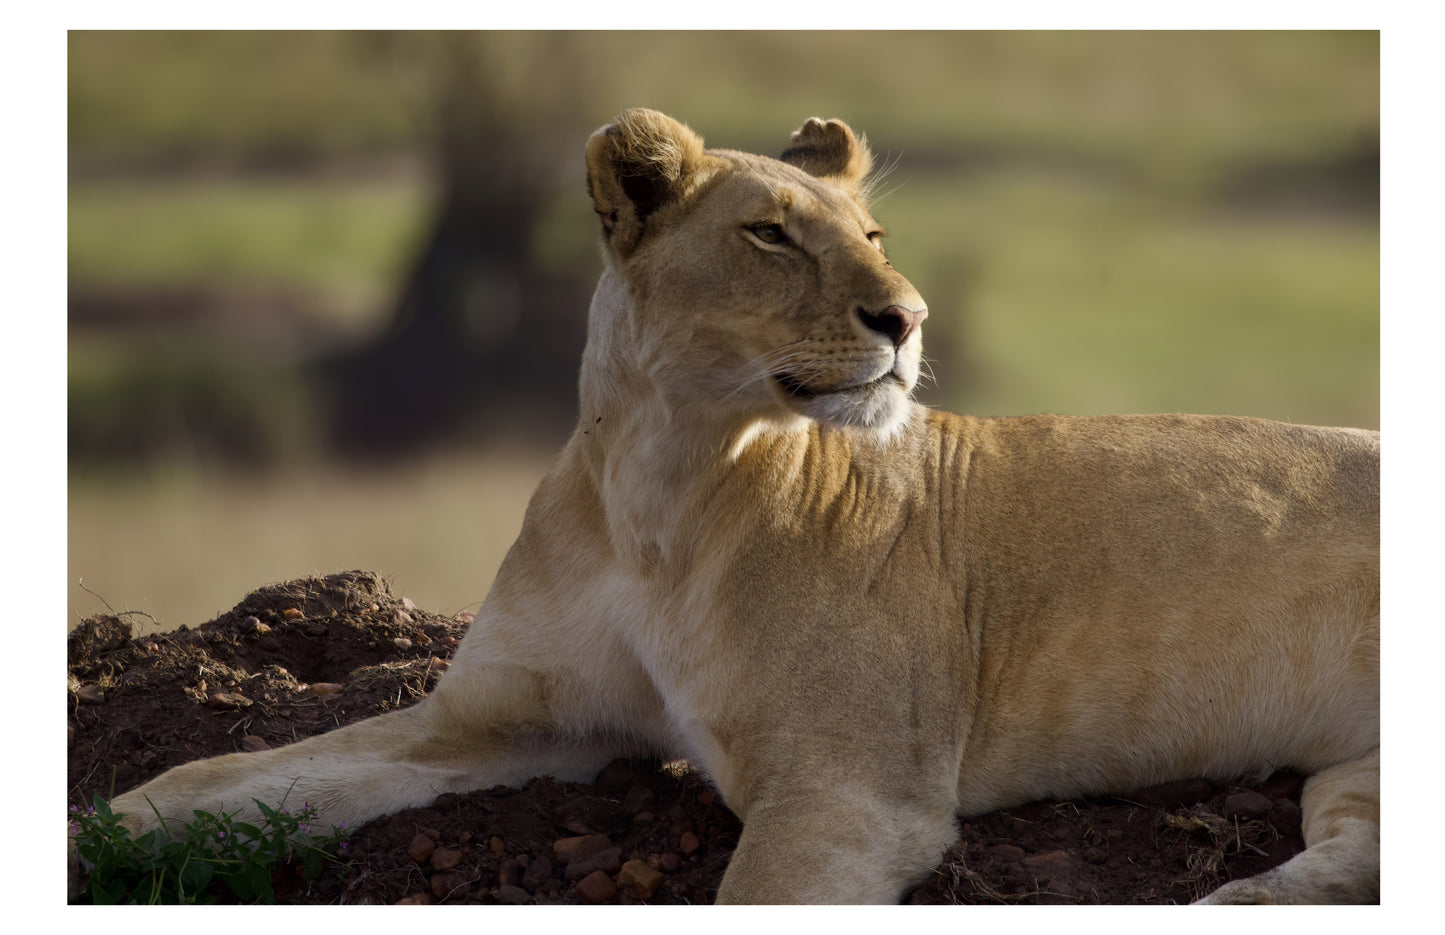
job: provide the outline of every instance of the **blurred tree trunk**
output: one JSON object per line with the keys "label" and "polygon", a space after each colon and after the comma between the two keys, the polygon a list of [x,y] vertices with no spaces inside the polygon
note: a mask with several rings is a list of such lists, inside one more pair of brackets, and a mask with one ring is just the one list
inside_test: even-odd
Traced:
{"label": "blurred tree trunk", "polygon": [[577,129],[603,120],[585,112],[588,98],[574,52],[578,36],[567,33],[448,33],[413,37],[436,79],[436,134],[433,145],[441,185],[434,220],[401,286],[390,325],[375,341],[333,362],[327,377],[335,394],[334,443],[344,451],[381,455],[432,444],[523,432],[551,441],[566,433],[575,415],[575,378],[583,344],[592,270],[562,274],[541,268],[533,253],[539,217],[565,177],[566,158],[581,160],[582,142]]}

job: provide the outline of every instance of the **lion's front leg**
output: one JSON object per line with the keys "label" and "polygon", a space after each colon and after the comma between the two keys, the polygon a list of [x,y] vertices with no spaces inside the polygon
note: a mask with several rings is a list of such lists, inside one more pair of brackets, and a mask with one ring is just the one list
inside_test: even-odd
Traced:
{"label": "lion's front leg", "polygon": [[1209,904],[1274,904],[1377,903],[1380,899],[1380,813],[1379,748],[1364,757],[1322,771],[1308,779],[1302,797],[1302,829],[1307,849],[1282,865],[1257,876],[1227,883],[1198,902]]}
{"label": "lion's front leg", "polygon": [[926,804],[879,793],[873,789],[800,785],[775,797],[754,800],[743,819],[744,828],[717,895],[717,903],[786,904],[896,904],[941,861],[945,849],[957,836],[953,809],[949,803]]}
{"label": "lion's front leg", "polygon": [[381,715],[284,747],[261,752],[231,754],[182,765],[115,799],[111,806],[137,834],[165,822],[190,820],[195,809],[255,816],[254,799],[272,807],[312,805],[322,823],[354,825],[408,807],[428,804],[440,793],[469,791],[500,784],[517,785],[536,774],[587,781],[619,751],[616,739],[569,735],[549,703],[543,675],[509,663],[489,663],[451,671],[430,696],[415,706]]}

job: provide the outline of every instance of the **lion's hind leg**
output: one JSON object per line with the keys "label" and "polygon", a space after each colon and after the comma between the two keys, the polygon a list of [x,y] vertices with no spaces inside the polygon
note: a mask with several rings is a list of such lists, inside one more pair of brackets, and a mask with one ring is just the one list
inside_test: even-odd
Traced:
{"label": "lion's hind leg", "polygon": [[1326,769],[1307,780],[1302,797],[1302,828],[1306,849],[1284,864],[1256,877],[1230,882],[1202,899],[1200,903],[1377,903],[1380,898],[1380,823],[1379,748],[1364,757]]}

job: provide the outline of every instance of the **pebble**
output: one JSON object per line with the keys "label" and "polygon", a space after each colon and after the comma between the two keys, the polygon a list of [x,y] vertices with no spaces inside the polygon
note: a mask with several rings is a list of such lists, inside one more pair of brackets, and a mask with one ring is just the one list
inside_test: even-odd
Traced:
{"label": "pebble", "polygon": [[450,896],[465,896],[470,889],[467,875],[459,872],[451,871],[435,874],[431,879],[431,888],[434,895],[439,898],[446,898]]}
{"label": "pebble", "polygon": [[673,852],[667,852],[660,855],[659,862],[660,869],[666,873],[676,872],[679,868],[681,864],[681,856]]}
{"label": "pebble", "polygon": [[684,855],[690,855],[697,851],[701,844],[701,842],[697,835],[691,831],[685,831],[680,835],[679,842],[679,848]]}
{"label": "pebble", "polygon": [[318,682],[310,684],[310,690],[316,695],[323,698],[335,696],[344,690],[344,686],[338,683],[324,682]]}
{"label": "pebble", "polygon": [[461,851],[453,848],[439,847],[431,854],[430,863],[436,871],[446,871],[454,869],[461,863],[463,855]]}
{"label": "pebble", "polygon": [[417,833],[408,848],[408,856],[419,864],[428,860],[436,848],[436,842],[425,833]]}
{"label": "pebble", "polygon": [[1075,858],[1065,850],[1055,850],[1024,858],[1025,866],[1035,869],[1055,869],[1070,865],[1075,862]]}
{"label": "pebble", "polygon": [[576,886],[577,895],[582,902],[589,904],[601,904],[615,900],[617,893],[617,887],[609,875],[599,870],[592,873],[579,881]]}
{"label": "pebble", "polygon": [[566,864],[585,859],[612,847],[612,843],[606,835],[596,834],[564,838],[556,840],[553,845],[554,854],[561,863]]}
{"label": "pebble", "polygon": [[1300,833],[1301,823],[1301,810],[1299,805],[1290,800],[1281,800],[1276,802],[1270,819],[1277,831],[1284,835],[1294,835]]}
{"label": "pebble", "polygon": [[573,860],[568,866],[565,875],[567,879],[577,881],[594,872],[600,871],[610,875],[617,873],[620,869],[622,849],[618,847],[612,847],[585,858]]}
{"label": "pebble", "polygon": [[515,886],[521,883],[522,875],[522,868],[515,860],[507,859],[501,862],[498,869],[498,886]]}
{"label": "pebble", "polygon": [[402,605],[407,611],[412,612],[416,611],[417,607],[413,600],[408,597],[403,597],[401,600]]}
{"label": "pebble", "polygon": [[269,745],[262,737],[247,734],[243,737],[240,744],[242,750],[246,752],[257,752],[270,749]]}
{"label": "pebble", "polygon": [[105,699],[104,693],[100,689],[98,685],[92,684],[82,685],[76,692],[78,699],[83,703],[96,705],[104,703]]}
{"label": "pebble", "polygon": [[256,616],[252,615],[244,618],[239,627],[240,632],[247,633],[255,629],[261,625],[261,621]]}
{"label": "pebble", "polygon": [[634,785],[627,793],[622,802],[622,809],[628,814],[635,815],[646,810],[655,799],[655,794],[650,788],[640,785]]}
{"label": "pebble", "polygon": [[1023,848],[1014,845],[1004,844],[1000,844],[988,848],[989,853],[1002,859],[1017,860],[1021,860],[1026,857],[1026,853]]}
{"label": "pebble", "polygon": [[398,609],[393,614],[393,622],[397,624],[408,624],[413,622],[413,618],[405,611]]}
{"label": "pebble", "polygon": [[412,648],[413,644],[409,638],[403,637],[398,637],[393,640],[394,645],[401,650],[408,650]]}
{"label": "pebble", "polygon": [[299,608],[288,608],[283,611],[282,616],[286,619],[291,620],[303,618],[304,614]]}
{"label": "pebble", "polygon": [[1249,819],[1261,819],[1268,815],[1274,803],[1266,796],[1256,791],[1246,791],[1232,794],[1226,797],[1223,804],[1223,810],[1226,817],[1237,817]]}
{"label": "pebble", "polygon": [[217,692],[210,694],[207,698],[207,705],[213,709],[222,710],[238,710],[247,708],[252,705],[252,701],[241,694],[229,692]]}
{"label": "pebble", "polygon": [[539,855],[529,861],[523,873],[522,880],[522,885],[530,890],[535,890],[551,879],[553,868],[552,861],[544,855]]}
{"label": "pebble", "polygon": [[503,855],[506,851],[506,846],[504,840],[498,836],[491,836],[488,843],[488,847],[491,852],[496,855]]}
{"label": "pebble", "polygon": [[530,895],[526,890],[514,885],[501,885],[494,895],[498,903],[509,905],[519,905],[529,903],[531,899]]}
{"label": "pebble", "polygon": [[650,899],[664,880],[663,874],[649,866],[645,861],[634,859],[623,864],[618,875],[617,884],[619,892],[642,899]]}

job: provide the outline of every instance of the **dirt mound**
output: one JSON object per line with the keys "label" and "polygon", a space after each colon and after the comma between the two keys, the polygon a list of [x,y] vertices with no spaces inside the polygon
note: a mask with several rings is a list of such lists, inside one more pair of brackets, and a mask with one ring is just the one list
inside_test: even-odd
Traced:
{"label": "dirt mound", "polygon": [[[196,628],[136,638],[125,616],[95,616],[68,637],[69,804],[88,805],[94,793],[110,799],[181,763],[203,757],[288,743],[420,700],[445,669],[471,618],[430,615],[394,594],[376,573],[349,572],[261,587],[229,612]],[[589,786],[535,778],[524,786],[441,796],[431,805],[379,819],[353,831],[345,858],[308,885],[296,874],[278,874],[278,901],[292,903],[711,902],[742,827],[700,776],[681,765],[616,761]],[[960,821],[960,839],[911,902],[1159,903],[1189,901],[1226,880],[1263,871],[1300,851],[1298,777],[1279,773],[1254,790],[1194,780],[1117,797],[1031,805]]]}

